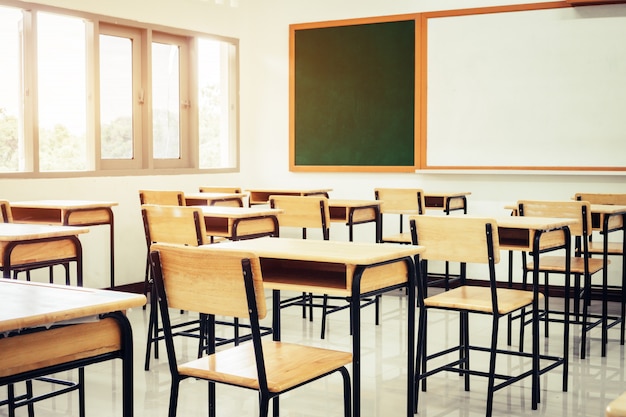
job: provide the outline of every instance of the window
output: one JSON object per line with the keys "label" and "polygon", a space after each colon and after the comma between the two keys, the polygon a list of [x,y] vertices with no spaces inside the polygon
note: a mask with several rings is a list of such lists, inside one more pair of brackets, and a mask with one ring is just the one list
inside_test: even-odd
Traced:
{"label": "window", "polygon": [[21,96],[20,92],[21,78],[21,37],[22,15],[20,10],[10,8],[0,7],[0,53],[3,62],[0,66],[0,172],[14,172],[23,168],[23,133],[20,129],[21,124],[20,104]]}
{"label": "window", "polygon": [[142,87],[141,70],[141,52],[142,32],[135,28],[101,24],[99,26],[99,85],[100,89],[99,114],[100,154],[100,168],[104,170],[113,169],[138,169],[143,166],[142,157],[143,117],[142,108],[145,93]]}
{"label": "window", "polygon": [[0,68],[0,174],[19,173],[66,175],[83,175],[87,172],[105,173],[178,168],[231,170],[238,168],[237,125],[237,45],[235,41],[177,29],[165,30],[160,26],[158,31],[135,22],[120,22],[104,17],[82,16],[80,12],[58,11],[48,6],[41,12],[36,4],[28,3],[28,7],[0,7],[0,53],[4,60]]}
{"label": "window", "polygon": [[152,148],[154,163],[156,167],[180,167],[186,165],[185,157],[191,157],[191,153],[187,152],[185,147],[186,143],[181,139],[188,136],[190,103],[189,97],[188,78],[184,75],[189,71],[188,62],[188,45],[185,38],[158,33],[153,35],[152,52]]}

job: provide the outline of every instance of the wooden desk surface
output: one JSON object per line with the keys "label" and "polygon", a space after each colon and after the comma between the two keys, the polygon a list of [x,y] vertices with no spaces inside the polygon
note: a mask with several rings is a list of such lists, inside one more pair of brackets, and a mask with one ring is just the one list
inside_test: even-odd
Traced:
{"label": "wooden desk surface", "polygon": [[247,189],[244,191],[249,193],[249,205],[261,204],[265,204],[268,202],[271,195],[291,195],[296,196],[319,195],[327,195],[332,189],[328,188],[296,189],[287,189],[257,188],[254,189]]}
{"label": "wooden desk surface", "polygon": [[498,227],[517,228],[524,229],[548,231],[576,224],[580,221],[576,219],[564,218],[538,217],[527,216],[501,216],[495,218]]}
{"label": "wooden desk surface", "polygon": [[619,214],[626,213],[626,206],[620,205],[597,204],[592,204],[590,205],[592,213],[605,214]]}
{"label": "wooden desk surface", "polygon": [[68,236],[82,234],[90,231],[87,227],[66,226],[48,225],[24,223],[0,223],[0,241],[4,242],[17,241],[56,237]]}
{"label": "wooden desk surface", "polygon": [[216,206],[202,206],[201,209],[205,217],[230,218],[236,219],[239,218],[245,218],[270,215],[276,215],[282,213],[284,210],[261,207],[238,207]]}
{"label": "wooden desk surface", "polygon": [[62,321],[76,319],[130,308],[143,306],[147,300],[144,295],[114,291],[91,289],[90,288],[47,284],[7,279],[0,279],[0,293],[2,297],[2,303],[0,303],[0,332],[6,332],[31,327],[43,326]]}
{"label": "wooden desk surface", "polygon": [[244,190],[245,192],[254,193],[264,193],[285,194],[302,195],[318,193],[318,194],[325,193],[332,191],[332,188],[300,188],[292,189],[270,188],[253,188]]}
{"label": "wooden desk surface", "polygon": [[362,200],[340,199],[328,199],[329,207],[336,207],[355,208],[364,207],[379,206],[382,204],[382,200]]}
{"label": "wooden desk surface", "polygon": [[286,259],[352,265],[369,265],[390,260],[419,254],[424,250],[423,246],[334,241],[329,241],[308,239],[280,238],[265,237],[263,238],[233,242],[224,242],[219,244],[219,248],[228,248],[249,251],[255,253],[260,257]]}
{"label": "wooden desk surface", "polygon": [[91,208],[96,209],[100,208],[117,206],[118,202],[83,200],[34,200],[30,201],[25,201],[11,202],[11,207],[22,208],[32,208],[55,209],[63,210],[78,209],[87,209]]}
{"label": "wooden desk surface", "polygon": [[424,195],[426,197],[435,197],[450,198],[461,197],[471,195],[471,192],[459,192],[437,191],[430,191],[426,192],[425,190]]}
{"label": "wooden desk surface", "polygon": [[195,193],[185,193],[184,195],[185,199],[194,200],[200,200],[215,201],[231,199],[241,199],[246,197],[248,193],[231,193],[209,192],[197,192]]}

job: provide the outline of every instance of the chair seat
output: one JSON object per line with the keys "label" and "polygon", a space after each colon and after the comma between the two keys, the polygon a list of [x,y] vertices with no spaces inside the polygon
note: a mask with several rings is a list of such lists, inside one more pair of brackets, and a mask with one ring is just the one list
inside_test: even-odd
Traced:
{"label": "chair seat", "polygon": [[[608,255],[623,255],[623,242],[608,242]],[[588,250],[590,254],[604,254],[603,242],[590,242]]]}
{"label": "chair seat", "polygon": [[[423,301],[426,307],[433,307],[457,309],[485,313],[492,313],[492,308],[491,291],[489,287],[466,286],[462,286],[427,298]],[[499,312],[500,315],[507,314],[527,306],[531,304],[533,300],[533,293],[528,291],[504,288],[498,288],[497,292]],[[543,296],[540,292],[539,296],[541,300]]]}
{"label": "chair seat", "polygon": [[[565,268],[565,258],[558,256],[545,256],[540,258],[540,271],[557,272],[564,272]],[[584,258],[578,257],[572,257],[571,260],[570,269],[571,273],[578,274],[585,274],[584,262]],[[603,269],[603,259],[597,259],[589,258],[589,273],[593,274]],[[527,264],[527,269],[532,271],[534,267],[533,261]]]}
{"label": "chair seat", "polygon": [[[352,353],[272,341],[263,341],[263,348],[269,391],[274,393],[282,392],[335,370],[352,362]],[[211,380],[253,389],[259,389],[253,344],[248,342],[238,346],[203,357],[178,366],[179,374]]]}
{"label": "chair seat", "polygon": [[412,242],[411,232],[404,232],[403,233],[393,234],[394,235],[384,236],[382,239],[383,242],[396,243],[411,244]]}

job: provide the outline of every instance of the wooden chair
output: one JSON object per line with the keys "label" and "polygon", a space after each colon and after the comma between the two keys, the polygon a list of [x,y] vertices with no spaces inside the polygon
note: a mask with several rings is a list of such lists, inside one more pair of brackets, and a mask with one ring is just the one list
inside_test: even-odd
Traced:
{"label": "wooden chair", "polygon": [[[283,212],[277,215],[279,226],[282,227],[301,228],[301,234],[303,239],[307,239],[307,229],[320,229],[323,240],[329,240],[330,226],[330,216],[328,203],[328,199],[322,196],[291,196],[275,195],[269,197],[269,203],[271,208],[284,210]],[[281,308],[285,308],[293,306],[302,306],[302,317],[306,319],[306,309],[309,308],[309,319],[313,321],[313,307],[323,307],[327,300],[327,295],[323,296],[324,302],[321,306],[314,303],[315,298],[313,294],[302,293],[301,296],[288,298],[281,301]],[[325,336],[325,320],[326,314],[323,312],[321,335],[322,340]]]}
{"label": "wooden chair", "polygon": [[[533,292],[497,287],[495,265],[499,262],[500,256],[497,226],[495,220],[472,217],[456,217],[423,215],[410,217],[410,224],[413,243],[424,246],[426,250],[420,255],[425,267],[429,261],[449,261],[461,263],[461,286],[426,298],[426,281],[427,267],[422,268],[418,278],[418,295],[419,321],[416,372],[416,388],[421,384],[422,391],[426,391],[426,379],[434,374],[443,371],[450,371],[464,375],[465,391],[470,390],[470,375],[488,377],[486,416],[490,417],[492,413],[494,392],[532,374],[532,369],[520,370],[519,375],[504,375],[496,372],[496,358],[500,356],[514,356],[531,357],[535,360],[539,360],[538,352],[534,350],[532,354],[498,348],[498,325],[500,319],[515,311],[533,306]],[[427,341],[428,313],[435,309],[459,312],[460,337],[458,345],[447,347],[436,353],[427,353]],[[470,328],[469,317],[470,313],[492,316],[490,345],[474,345],[470,343]],[[467,264],[486,265],[488,277],[488,286],[475,286],[465,285]],[[489,362],[487,371],[477,360],[470,362],[471,351],[489,352]],[[458,357],[447,363],[431,369],[427,367],[428,363],[446,354],[456,352]]]}
{"label": "wooden chair", "polygon": [[[140,204],[180,206],[186,205],[183,191],[165,190],[139,190],[139,196]],[[151,281],[149,265],[149,242],[148,244],[148,252],[146,258],[146,264],[144,278],[144,288],[143,292],[146,297],[152,285]]]}
{"label": "wooden chair", "polygon": [[[624,260],[624,241],[620,241],[614,240],[605,242],[602,239],[594,241],[593,237],[598,235],[605,238],[601,232],[589,234],[589,242],[588,251],[591,256],[605,256],[604,243],[607,245],[607,253],[609,257],[614,257],[621,258],[622,270],[622,279],[621,286],[608,286],[622,293],[626,285],[626,264]],[[602,193],[577,193],[574,198],[579,201],[586,201],[591,204],[614,205],[626,206],[626,194]],[[620,337],[620,344],[625,344],[626,324],[626,299],[623,295],[621,298],[621,307],[620,314],[621,318]],[[626,240],[626,235],[621,237]]]}
{"label": "wooden chair", "polygon": [[[351,413],[351,386],[349,373],[346,367],[353,360],[350,353],[273,341],[262,341],[259,322],[267,313],[259,258],[252,254],[229,250],[220,250],[219,245],[204,247],[185,247],[156,244],[152,248],[151,259],[164,329],[171,379],[169,417],[176,416],[179,387],[181,381],[188,378],[203,379],[209,381],[209,416],[216,416],[216,401],[215,384],[220,383],[259,391],[259,416],[267,416],[271,399],[273,404],[273,416],[279,416],[279,395],[339,371],[343,378],[344,416],[349,417]],[[252,330],[252,341],[217,352],[213,342],[209,348],[209,355],[183,364],[179,364],[169,313],[170,308],[195,311],[208,316],[212,322],[216,315],[249,319]],[[213,331],[209,340],[215,340]]]}
{"label": "wooden chair", "polygon": [[[626,206],[626,194],[590,193],[577,193],[575,196],[575,200],[580,201],[586,201],[592,204],[621,205]],[[589,253],[593,255],[604,255],[603,241],[593,240],[594,233],[589,235]],[[608,243],[608,253],[612,256],[623,256],[623,242],[612,241]]]}
{"label": "wooden chair", "polygon": [[167,190],[140,190],[139,192],[140,204],[143,205],[145,204],[158,205],[185,206],[185,200],[183,191]]}
{"label": "wooden chair", "polygon": [[280,227],[287,227],[302,228],[302,239],[307,239],[307,229],[313,228],[320,229],[324,240],[329,240],[330,224],[330,212],[327,198],[319,196],[294,196],[274,195],[269,198],[270,207],[283,210],[283,212],[277,215]]}
{"label": "wooden chair", "polygon": [[[144,204],[141,209],[144,228],[149,253],[153,244],[157,242],[191,246],[199,246],[208,244],[202,212],[199,207],[183,207],[171,205],[156,205]],[[150,312],[144,369],[149,370],[151,351],[153,343],[155,358],[158,358],[158,341],[162,339],[158,321],[158,310],[156,296],[154,296],[154,282],[153,271],[149,271],[151,276],[150,285]],[[200,329],[201,319],[180,323],[177,328],[186,329],[176,334],[200,338],[199,349],[199,355],[203,345]]]}
{"label": "wooden chair", "polygon": [[13,222],[12,213],[11,209],[10,202],[6,200],[0,200],[0,219],[2,223],[11,223]]}
{"label": "wooden chair", "polygon": [[382,242],[400,243],[407,244],[411,244],[411,235],[410,231],[406,232],[404,230],[406,216],[424,214],[425,207],[424,196],[423,189],[391,188],[377,188],[374,190],[376,200],[381,200],[380,213],[380,219],[381,229],[383,226],[383,220],[387,215],[399,215],[399,233],[390,235],[383,236]]}
{"label": "wooden chair", "polygon": [[[326,197],[317,195],[313,196],[296,196],[274,195],[269,197],[270,208],[282,209],[282,213],[277,215],[279,226],[284,227],[301,228],[302,238],[307,239],[307,229],[320,229],[324,240],[330,240],[330,214],[328,201]],[[346,302],[339,305],[331,305],[328,301],[335,300],[345,301],[344,298],[330,296],[326,294],[322,295],[322,304],[316,304],[315,300],[320,297],[304,293],[300,296],[286,299],[281,302],[281,308],[293,306],[302,306],[302,317],[306,319],[306,308],[309,307],[309,319],[313,321],[313,308],[318,307],[322,309],[321,338],[325,339],[325,335],[327,318],[329,314],[349,308],[350,304]],[[378,324],[379,296],[362,300],[361,308],[371,304],[376,304],[376,324]]]}
{"label": "wooden chair", "polygon": [[[538,201],[522,200],[517,203],[519,216],[571,218],[579,220],[578,222],[570,226],[570,232],[575,241],[574,246],[580,248],[575,255],[569,259],[570,272],[575,278],[573,315],[570,324],[581,324],[581,339],[580,356],[583,360],[586,356],[587,333],[603,321],[602,317],[596,317],[596,321],[590,321],[593,317],[588,310],[592,276],[603,269],[603,261],[599,259],[594,259],[589,256],[588,245],[588,238],[591,232],[591,212],[589,203],[581,201]],[[549,255],[540,257],[538,270],[544,274],[544,309],[540,316],[544,323],[544,336],[549,337],[548,326],[549,322],[562,322],[562,320],[552,317],[553,314],[562,314],[562,310],[551,309],[549,305],[549,274],[566,274],[566,258],[562,255]],[[527,274],[534,269],[534,260],[527,262],[523,256],[523,285],[527,284]],[[570,300],[570,282],[566,279],[564,288],[566,301]],[[580,315],[579,305],[582,297],[583,308],[582,315]],[[523,335],[524,322],[520,324],[520,335]],[[580,281],[582,276],[582,288]]]}

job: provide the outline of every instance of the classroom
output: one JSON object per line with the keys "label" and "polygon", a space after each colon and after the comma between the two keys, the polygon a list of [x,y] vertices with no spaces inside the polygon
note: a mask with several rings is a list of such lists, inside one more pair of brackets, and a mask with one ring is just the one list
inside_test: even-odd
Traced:
{"label": "classroom", "polygon": [[[329,189],[330,199],[375,200],[374,188],[417,188],[429,192],[467,193],[467,215],[502,218],[511,215],[511,205],[521,200],[572,200],[577,193],[626,194],[626,120],[623,116],[626,100],[626,2],[608,1],[592,5],[573,5],[565,1],[459,0],[111,0],[95,2],[80,0],[0,0],[0,7],[83,14],[86,19],[95,16],[151,28],[160,33],[174,27],[232,42],[236,61],[233,157],[235,161],[226,170],[148,166],[107,170],[104,165],[79,172],[0,172],[0,199],[12,202],[39,200],[114,201],[115,263],[111,272],[108,228],[92,227],[81,237],[84,286],[109,289],[114,271],[116,290],[141,293],[146,269],[146,242],[138,190],[178,190],[195,194],[201,186],[236,186],[244,189]],[[407,22],[415,36],[408,45],[415,55],[393,57],[412,67],[408,89],[398,88],[391,100],[407,94],[414,100],[407,111],[409,140],[396,152],[410,161],[388,164],[363,160],[316,163],[302,158],[303,141],[296,136],[304,107],[293,102],[306,96],[293,73],[299,36],[332,27],[341,28],[378,23],[381,29],[392,22]],[[588,358],[578,358],[578,349],[570,345],[569,389],[562,392],[559,369],[542,376],[539,409],[531,409],[530,380],[495,393],[493,415],[532,416],[601,416],[609,403],[625,391],[624,351],[615,328],[610,330],[606,358],[599,355],[599,336],[591,333]],[[393,345],[404,337],[402,325],[385,318],[406,310],[404,297],[394,294],[383,298],[382,324],[374,326],[368,309],[363,309],[363,338],[368,341],[362,364],[375,357],[377,369],[364,365],[360,415],[389,416],[406,412],[405,351]],[[130,310],[135,346],[134,407],[136,416],[167,415],[170,376],[165,351],[143,371],[148,315],[140,306]],[[426,392],[419,392],[419,416],[480,416],[485,414],[485,386],[478,378],[469,392],[464,391],[461,377],[434,375]],[[330,382],[317,382],[289,393],[281,403],[281,412],[293,416],[329,416],[342,414],[341,384],[338,377]],[[98,377],[87,375],[87,416],[121,415],[121,387],[109,383],[122,372],[111,364],[96,364]],[[325,341],[318,338],[319,322],[302,320],[297,311],[285,313],[283,333],[296,333],[296,342],[311,341],[319,347],[350,349],[349,316],[340,312]],[[218,391],[217,416],[257,415],[257,396],[228,387]],[[205,416],[207,391],[203,381],[181,383],[179,416]],[[42,402],[34,408],[37,416],[78,415],[75,393]],[[331,240],[373,243],[375,224],[355,225],[354,234],[345,225],[332,223]],[[615,285],[622,277],[620,257],[611,259],[609,282]],[[385,137],[381,148],[373,147],[370,158],[394,147],[398,137]],[[560,325],[540,344],[558,349]],[[391,83],[398,82],[392,65],[381,63]],[[307,144],[319,156],[334,144]],[[504,253],[496,271],[505,275],[507,261]],[[372,60],[362,58],[354,67],[371,65]],[[389,338],[385,353],[374,351]],[[386,222],[382,234],[397,226]],[[0,416],[9,415],[6,405],[0,407]],[[324,132],[325,125],[308,132]],[[15,415],[27,415],[24,406]],[[0,401],[7,390],[0,386]]]}

